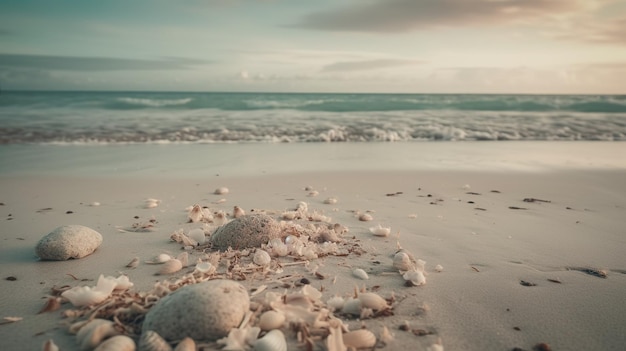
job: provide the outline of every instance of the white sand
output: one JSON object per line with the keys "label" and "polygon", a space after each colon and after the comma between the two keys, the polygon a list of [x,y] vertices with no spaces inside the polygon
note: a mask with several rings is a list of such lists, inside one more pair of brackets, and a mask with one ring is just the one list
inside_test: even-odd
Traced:
{"label": "white sand", "polygon": [[[555,350],[620,350],[626,343],[626,304],[622,301],[626,283],[624,216],[626,204],[626,172],[621,167],[593,167],[532,172],[511,169],[485,170],[373,170],[366,171],[280,172],[239,176],[188,176],[124,176],[99,178],[93,174],[36,176],[27,172],[15,176],[7,172],[0,177],[0,218],[1,246],[0,317],[21,316],[24,320],[0,326],[0,350],[37,349],[50,337],[64,350],[78,349],[74,339],[60,325],[60,312],[37,314],[52,286],[73,285],[94,285],[98,275],[128,274],[138,289],[149,289],[157,279],[154,266],[142,264],[133,271],[124,267],[135,255],[145,261],[162,252],[179,253],[179,245],[169,242],[169,234],[180,228],[189,229],[198,226],[186,223],[185,207],[197,203],[231,212],[234,205],[249,209],[285,210],[303,201],[350,228],[347,239],[361,244],[367,253],[361,256],[329,257],[311,262],[330,278],[318,281],[309,275],[315,287],[325,286],[324,296],[349,294],[355,285],[380,286],[379,294],[387,297],[395,293],[394,316],[366,320],[361,323],[378,334],[384,324],[397,336],[386,349],[423,349],[440,339],[447,350],[507,350],[517,347],[529,350],[537,343],[546,342]],[[33,250],[40,237],[63,224],[82,224],[98,230],[105,237],[102,246],[90,257],[63,262],[38,262]],[[403,287],[403,278],[391,272],[391,258],[398,240],[403,247],[427,262],[427,285],[418,287]],[[146,233],[120,233],[116,228],[152,218],[157,220],[155,231]],[[374,238],[367,228],[379,224],[393,228],[389,238]],[[414,328],[432,331],[435,335],[419,336],[397,329],[405,320]],[[605,280],[570,268],[589,267],[608,270]],[[352,211],[372,210],[374,222],[359,222],[354,215]],[[350,272],[357,267],[367,270],[371,280],[357,280]],[[144,198],[162,199],[159,208],[142,209]],[[211,194],[218,186],[228,186],[230,193],[223,196]],[[307,197],[307,184],[321,192],[317,197]],[[323,204],[323,200],[333,195],[340,201],[334,205]],[[524,198],[537,198],[552,202],[523,202]],[[354,330],[362,324],[354,319],[348,323]],[[433,272],[436,263],[445,267],[442,273]],[[520,284],[521,279],[538,285],[529,287]],[[77,282],[68,274],[91,281]],[[607,162],[614,165],[620,162],[617,156]],[[264,282],[247,281],[251,288]],[[228,199],[222,204],[212,203],[222,198]],[[95,201],[102,204],[96,207],[87,205]],[[17,277],[16,281],[4,280],[9,276]],[[517,211],[509,206],[527,208]],[[548,281],[559,279],[561,284]]]}

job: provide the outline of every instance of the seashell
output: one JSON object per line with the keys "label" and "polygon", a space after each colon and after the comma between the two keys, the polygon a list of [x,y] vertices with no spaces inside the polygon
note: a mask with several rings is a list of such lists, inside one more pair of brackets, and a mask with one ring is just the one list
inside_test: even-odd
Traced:
{"label": "seashell", "polygon": [[359,316],[361,312],[361,301],[357,298],[349,298],[344,304],[342,309],[342,313],[348,314],[355,315]]}
{"label": "seashell", "polygon": [[43,344],[42,349],[44,351],[59,351],[59,349],[52,339],[49,339]]}
{"label": "seashell", "polygon": [[284,314],[280,312],[272,310],[270,310],[263,313],[260,317],[259,322],[259,326],[263,331],[267,331],[275,329],[279,329],[285,324],[286,318]]}
{"label": "seashell", "polygon": [[238,206],[234,206],[233,212],[233,216],[234,218],[238,218],[245,215],[245,211],[241,208]]}
{"label": "seashell", "polygon": [[96,287],[78,286],[65,291],[60,295],[70,301],[76,307],[86,306],[98,303],[103,301],[111,295],[117,284],[116,279],[106,278],[100,274]]}
{"label": "seashell", "polygon": [[296,211],[301,212],[307,212],[308,210],[308,204],[305,202],[299,202],[297,206],[296,207]]}
{"label": "seashell", "polygon": [[139,257],[135,257],[125,266],[128,268],[136,268],[139,264]]}
{"label": "seashell", "polygon": [[214,223],[219,226],[223,225],[228,222],[227,214],[224,211],[220,210],[216,212],[214,217],[213,218]]}
{"label": "seashell", "polygon": [[383,227],[379,224],[378,226],[368,228],[373,235],[382,237],[386,237],[390,234],[391,230],[389,227]]}
{"label": "seashell", "polygon": [[437,264],[434,269],[435,269],[436,272],[442,272],[444,269],[442,265],[438,264]]}
{"label": "seashell", "polygon": [[196,349],[196,345],[195,341],[191,338],[186,336],[183,340],[178,343],[174,350],[175,351],[195,351]]}
{"label": "seashell", "polygon": [[307,196],[311,197],[315,197],[319,195],[319,192],[315,190],[310,191],[307,195]]}
{"label": "seashell", "polygon": [[144,208],[148,209],[153,208],[155,208],[160,204],[161,200],[151,198],[144,200]]}
{"label": "seashell", "polygon": [[180,261],[182,265],[182,267],[188,267],[189,265],[189,256],[188,252],[182,252],[175,258]]}
{"label": "seashell", "polygon": [[328,307],[330,307],[333,311],[337,311],[342,310],[343,307],[345,303],[345,299],[339,296],[335,296],[331,298],[330,298],[326,303]]}
{"label": "seashell", "polygon": [[385,344],[388,344],[394,340],[394,334],[390,332],[388,328],[385,326],[383,326],[383,329],[380,336],[380,340]]}
{"label": "seashell", "polygon": [[224,195],[229,193],[229,189],[226,187],[220,187],[216,189],[215,188],[214,194],[217,195]]}
{"label": "seashell", "polygon": [[156,256],[153,260],[149,261],[146,261],[146,263],[151,264],[162,264],[174,258],[171,255],[163,253]]}
{"label": "seashell", "polygon": [[287,345],[285,337],[283,333],[278,329],[274,329],[269,332],[264,336],[256,341],[254,344],[254,351],[287,351]]}
{"label": "seashell", "polygon": [[329,334],[326,340],[326,346],[328,351],[347,351],[347,347],[343,344],[342,328],[341,323],[337,323],[333,320],[331,320],[331,325],[329,329]]}
{"label": "seashell", "polygon": [[298,215],[298,212],[294,211],[286,211],[282,213],[281,217],[285,220],[291,220],[295,219]]}
{"label": "seashell", "polygon": [[122,290],[122,291],[130,289],[130,288],[135,285],[130,281],[128,276],[124,275],[121,275],[117,278],[110,276],[105,277],[105,279],[108,279],[115,282],[116,286],[115,284],[114,290]]}
{"label": "seashell", "polygon": [[363,293],[359,294],[358,298],[361,302],[362,308],[369,308],[375,311],[378,311],[386,309],[389,307],[386,300],[376,293],[369,292],[367,293]]}
{"label": "seashell", "polygon": [[138,351],[172,351],[171,346],[157,333],[151,330],[148,330],[141,335],[139,342]]}
{"label": "seashell", "polygon": [[367,214],[362,214],[357,218],[361,221],[372,221],[373,219],[373,217],[369,214],[365,213]]}
{"label": "seashell", "polygon": [[308,297],[312,300],[315,301],[319,301],[322,296],[322,293],[310,284],[307,284],[303,286],[301,290],[302,294]]}
{"label": "seashell", "polygon": [[269,245],[271,249],[270,251],[273,256],[283,257],[288,255],[289,251],[288,247],[285,243],[284,244],[280,238],[274,238],[270,240]]}
{"label": "seashell", "polygon": [[206,242],[206,238],[204,230],[201,228],[196,228],[191,230],[190,230],[187,235],[187,236],[195,241],[199,244],[202,245]]}
{"label": "seashell", "polygon": [[37,314],[56,311],[57,310],[61,307],[61,299],[58,297],[49,297],[46,302],[44,306],[42,308]]}
{"label": "seashell", "polygon": [[203,208],[199,205],[195,204],[191,209],[188,214],[188,220],[194,223],[202,221],[204,214]]}
{"label": "seashell", "polygon": [[183,265],[181,261],[177,259],[171,259],[163,264],[161,268],[159,269],[157,274],[160,275],[165,275],[174,273],[180,271],[183,267]]}
{"label": "seashell", "polygon": [[362,269],[358,268],[356,269],[354,269],[352,273],[353,275],[354,276],[360,279],[366,280],[370,279],[369,278],[368,274]]}
{"label": "seashell", "polygon": [[195,271],[204,274],[211,274],[215,272],[216,268],[209,262],[201,262],[195,265]]}
{"label": "seashell", "polygon": [[95,202],[91,202],[89,205],[89,206],[94,207],[100,206],[101,204],[100,202],[94,201]]}
{"label": "seashell", "polygon": [[356,349],[371,348],[376,345],[376,336],[370,331],[366,329],[360,329],[343,334],[343,342],[346,347]]}
{"label": "seashell", "polygon": [[338,201],[338,199],[334,197],[330,197],[326,199],[325,199],[323,203],[326,204],[336,204]]}
{"label": "seashell", "polygon": [[271,260],[269,253],[264,250],[260,249],[257,249],[254,254],[253,258],[253,262],[257,265],[262,266],[266,266],[270,264]]}
{"label": "seashell", "polygon": [[111,321],[103,319],[93,319],[78,330],[76,338],[81,350],[90,350],[94,348],[107,338],[119,334],[119,333],[114,327],[114,323]]}
{"label": "seashell", "polygon": [[415,286],[424,285],[426,282],[425,276],[424,276],[423,272],[415,270],[411,270],[404,273],[403,277],[406,281],[407,286]]}
{"label": "seashell", "polygon": [[136,345],[133,339],[125,335],[118,335],[110,338],[106,340],[97,346],[94,351],[136,351]]}
{"label": "seashell", "polygon": [[414,263],[409,254],[403,251],[399,251],[394,255],[393,260],[393,267],[401,271],[408,271],[414,268]]}

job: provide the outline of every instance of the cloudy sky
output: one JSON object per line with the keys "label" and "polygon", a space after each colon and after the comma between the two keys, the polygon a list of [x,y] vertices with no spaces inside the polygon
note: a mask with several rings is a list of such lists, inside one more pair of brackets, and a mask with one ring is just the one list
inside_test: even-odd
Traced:
{"label": "cloudy sky", "polygon": [[626,1],[618,0],[180,0],[109,0],[105,1],[63,0],[5,0],[0,3],[0,88],[5,89],[224,91],[467,93],[561,93],[626,94]]}

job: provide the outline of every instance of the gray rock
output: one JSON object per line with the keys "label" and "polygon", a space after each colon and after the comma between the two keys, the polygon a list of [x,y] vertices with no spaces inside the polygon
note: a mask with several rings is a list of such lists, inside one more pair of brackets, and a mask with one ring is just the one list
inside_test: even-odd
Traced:
{"label": "gray rock", "polygon": [[146,314],[142,328],[142,332],[154,331],[166,340],[173,341],[189,337],[195,340],[215,340],[227,336],[231,329],[239,326],[250,306],[249,296],[245,288],[239,283],[229,280],[213,280],[185,286],[164,297]]}
{"label": "gray rock", "polygon": [[39,258],[43,260],[61,260],[76,259],[84,257],[94,252],[101,244],[103,240],[102,235],[93,229],[80,225],[68,225],[59,227],[54,230],[42,238],[38,243],[36,247],[36,253]]}
{"label": "gray rock", "polygon": [[220,227],[212,234],[211,239],[212,247],[223,251],[231,247],[235,249],[258,247],[269,242],[270,239],[277,238],[281,236],[281,226],[271,217],[264,214],[256,214],[252,215],[246,215],[239,217]]}

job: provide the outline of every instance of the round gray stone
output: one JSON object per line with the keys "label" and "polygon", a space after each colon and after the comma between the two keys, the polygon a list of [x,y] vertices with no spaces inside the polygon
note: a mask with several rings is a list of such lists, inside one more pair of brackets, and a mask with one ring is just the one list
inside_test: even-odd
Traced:
{"label": "round gray stone", "polygon": [[262,214],[255,214],[251,215],[246,215],[239,217],[220,227],[212,234],[211,239],[212,247],[223,251],[229,248],[237,249],[259,247],[263,244],[268,243],[270,239],[279,238],[281,234],[281,228],[278,222],[268,215]]}
{"label": "round gray stone", "polygon": [[162,298],[156,305],[152,307],[146,315],[142,327],[142,332],[153,331],[157,333],[166,340],[171,341],[178,340],[189,337],[195,340],[215,340],[227,336],[230,330],[239,326],[250,306],[250,300],[245,287],[235,281],[227,280],[213,280],[185,286]]}
{"label": "round gray stone", "polygon": [[61,260],[76,259],[84,257],[92,253],[101,245],[103,238],[101,234],[94,230],[85,226],[79,225],[65,225],[57,228],[42,238],[36,246],[36,253],[39,258],[43,260]]}

